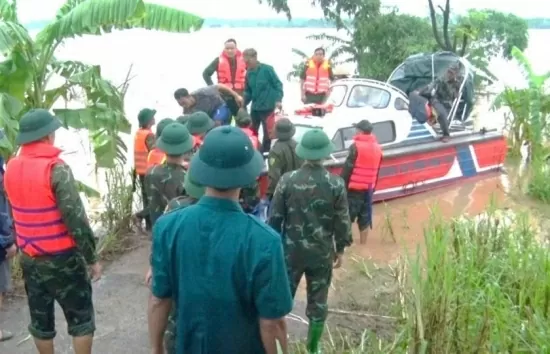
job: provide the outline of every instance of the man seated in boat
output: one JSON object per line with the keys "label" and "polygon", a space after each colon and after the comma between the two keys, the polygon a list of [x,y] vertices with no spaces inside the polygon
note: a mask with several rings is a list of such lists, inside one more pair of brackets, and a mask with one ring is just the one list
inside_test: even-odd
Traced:
{"label": "man seated in boat", "polygon": [[460,74],[460,64],[457,64],[450,67],[443,76],[438,78],[428,85],[420,90],[419,94],[428,100],[432,110],[432,115],[435,115],[443,135],[441,139],[442,142],[446,142],[450,139],[449,126],[449,113],[455,101],[459,96],[460,92],[460,87],[463,80],[462,76]]}

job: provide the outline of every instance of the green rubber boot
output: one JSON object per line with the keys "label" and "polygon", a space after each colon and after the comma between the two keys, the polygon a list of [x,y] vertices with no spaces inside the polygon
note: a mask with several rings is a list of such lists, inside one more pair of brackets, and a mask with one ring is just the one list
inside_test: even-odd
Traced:
{"label": "green rubber boot", "polygon": [[308,352],[311,354],[321,354],[320,346],[320,342],[324,329],[324,322],[310,322],[308,332],[308,338],[307,342]]}

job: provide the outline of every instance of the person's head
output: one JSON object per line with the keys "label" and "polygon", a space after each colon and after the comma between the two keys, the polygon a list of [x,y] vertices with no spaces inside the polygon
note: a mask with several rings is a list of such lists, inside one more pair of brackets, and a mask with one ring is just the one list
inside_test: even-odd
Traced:
{"label": "person's head", "polygon": [[62,125],[59,119],[51,114],[50,112],[44,109],[33,109],[23,115],[23,116],[19,122],[19,131],[15,141],[19,145],[25,145],[40,141],[49,144],[53,145],[55,141],[55,133]]}
{"label": "person's head", "polygon": [[180,163],[188,153],[192,152],[193,146],[193,138],[185,126],[177,122],[173,122],[165,126],[160,137],[156,143],[157,147],[166,154],[168,162]]}
{"label": "person's head", "polygon": [[296,148],[296,155],[303,160],[315,163],[319,163],[323,160],[329,157],[334,150],[335,146],[322,129],[312,129],[304,134]]}
{"label": "person's head", "polygon": [[170,124],[175,122],[173,119],[169,118],[164,118],[158,122],[156,126],[156,130],[155,134],[157,139],[159,139],[165,127]]}
{"label": "person's head", "polygon": [[243,58],[246,64],[247,68],[249,68],[253,69],[256,67],[258,63],[257,52],[256,50],[252,48],[248,48],[243,51]]}
{"label": "person's head", "polygon": [[191,135],[198,136],[203,136],[214,127],[215,123],[205,112],[199,111],[190,115],[187,121],[186,126]]}
{"label": "person's head", "polygon": [[177,89],[174,93],[174,97],[180,106],[184,108],[189,108],[193,106],[194,102],[194,98],[190,94],[188,90],[184,88],[179,88],[181,89]]}
{"label": "person's head", "polygon": [[151,128],[155,123],[155,118],[156,110],[151,109],[147,108],[143,108],[138,114],[138,119],[140,129],[141,128],[146,128],[144,129]]}
{"label": "person's head", "polygon": [[233,58],[236,54],[237,50],[237,44],[236,40],[231,38],[231,39],[226,40],[224,43],[224,52],[229,58]]}
{"label": "person's head", "polygon": [[320,63],[324,61],[325,57],[325,49],[321,47],[314,49],[314,51],[313,60],[318,63]]}
{"label": "person's head", "polygon": [[250,139],[241,129],[229,126],[221,126],[214,129],[207,134],[200,149],[192,158],[189,170],[189,176],[196,183],[206,187],[206,195],[216,196],[229,199],[238,200],[240,189],[249,186],[255,182],[264,168],[263,156],[254,148]]}
{"label": "person's head", "polygon": [[251,118],[246,109],[242,108],[240,108],[237,113],[235,121],[236,121],[236,125],[241,128],[248,128],[251,124],[252,123]]}
{"label": "person's head", "polygon": [[452,65],[447,69],[446,74],[446,79],[449,81],[455,81],[457,78],[460,72],[460,63],[457,63]]}
{"label": "person's head", "polygon": [[354,126],[356,129],[358,134],[371,134],[373,129],[373,127],[371,123],[367,120],[362,120],[356,124],[354,124]]}
{"label": "person's head", "polygon": [[205,187],[198,184],[191,179],[189,173],[187,173],[185,177],[184,183],[184,187],[187,194],[191,197],[195,199],[200,199],[205,193]]}
{"label": "person's head", "polygon": [[295,127],[293,123],[287,118],[282,118],[278,120],[277,121],[275,125],[275,135],[276,139],[282,141],[286,141],[291,140],[295,133]]}
{"label": "person's head", "polygon": [[176,118],[176,121],[182,124],[186,124],[189,119],[189,117],[192,115],[188,114],[183,114],[185,115],[182,115]]}

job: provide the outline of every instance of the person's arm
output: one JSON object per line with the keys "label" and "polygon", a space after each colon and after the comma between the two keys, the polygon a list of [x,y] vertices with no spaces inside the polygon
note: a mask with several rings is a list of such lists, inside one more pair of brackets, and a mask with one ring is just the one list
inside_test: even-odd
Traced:
{"label": "person's arm", "polygon": [[344,181],[346,187],[349,185],[349,180],[355,164],[355,162],[357,158],[357,150],[355,144],[353,144],[349,147],[348,154],[340,175]]}
{"label": "person's arm", "polygon": [[10,210],[10,206],[5,193],[3,177],[4,176],[0,175],[0,249],[9,248],[14,244],[13,228],[13,224],[11,215]]}
{"label": "person's arm", "polygon": [[301,96],[303,97],[306,93],[305,88],[305,84],[307,68],[307,63],[304,65],[299,77],[300,77],[300,84]]}
{"label": "person's arm", "polygon": [[155,354],[162,354],[164,349],[163,346],[163,338],[172,304],[172,286],[169,275],[170,259],[170,252],[165,248],[166,240],[165,226],[161,221],[153,226],[153,238],[151,264],[152,271],[151,294],[148,303],[148,327],[151,345]]}
{"label": "person's arm", "polygon": [[283,85],[277,74],[272,66],[270,66],[269,69],[269,79],[274,90],[275,90],[276,94],[276,102],[282,102],[284,96]]}
{"label": "person's arm", "polygon": [[284,197],[287,181],[287,173],[280,178],[280,180],[276,186],[275,191],[272,198],[270,208],[270,212],[268,224],[276,231],[282,236],[283,226],[286,214],[285,195]]}
{"label": "person's arm", "polygon": [[252,98],[252,90],[250,84],[249,85],[248,73],[247,73],[245,81],[245,87],[243,95],[243,107],[247,107],[250,102],[251,102]]}
{"label": "person's arm", "polygon": [[264,348],[267,354],[277,354],[277,341],[283,353],[288,354],[287,332],[285,316],[292,311],[293,305],[293,300],[291,294],[281,239],[278,236],[271,241],[264,252],[265,254],[254,268],[253,289],[254,302],[258,311],[260,319],[260,333]]}
{"label": "person's arm", "polygon": [[98,262],[96,250],[96,241],[91,228],[89,224],[85,209],[76,186],[76,182],[73,174],[69,166],[64,163],[58,163],[52,168],[51,181],[51,187],[56,199],[63,221],[69,232],[74,238],[78,248],[86,262],[89,266]]}
{"label": "person's arm", "polygon": [[205,82],[208,86],[210,86],[214,84],[212,78],[211,78],[217,70],[219,63],[219,58],[217,57],[205,68],[202,74],[202,76]]}
{"label": "person's arm", "polygon": [[145,140],[145,144],[148,151],[149,152],[154,149],[156,141],[155,136],[153,133],[149,133],[151,134],[148,134]]}
{"label": "person's arm", "polygon": [[335,192],[334,215],[334,237],[336,253],[341,256],[344,252],[345,248],[351,245],[353,240],[352,235],[351,226],[347,196],[347,191],[344,182],[341,178],[338,178],[339,183],[335,187],[334,194]]}
{"label": "person's arm", "polygon": [[218,84],[214,86],[217,88],[220,93],[230,95],[237,100],[238,100],[240,99],[240,95],[228,86],[222,84]]}
{"label": "person's arm", "polygon": [[268,178],[269,184],[266,192],[266,196],[270,199],[273,197],[276,187],[281,177],[282,173],[281,174],[283,165],[280,157],[271,149],[268,156]]}
{"label": "person's arm", "polygon": [[160,194],[155,184],[155,177],[154,173],[155,167],[154,167],[150,170],[149,170],[145,176],[145,184],[147,193],[148,203],[148,209],[151,225],[155,225],[156,220],[162,215],[164,211]]}

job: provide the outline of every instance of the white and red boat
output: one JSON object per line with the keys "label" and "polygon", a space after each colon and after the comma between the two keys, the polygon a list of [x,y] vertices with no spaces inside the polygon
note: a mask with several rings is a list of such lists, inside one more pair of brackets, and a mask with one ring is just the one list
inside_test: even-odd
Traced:
{"label": "white and red boat", "polygon": [[[326,167],[336,174],[340,173],[346,159],[356,131],[353,125],[363,119],[367,119],[373,124],[373,131],[383,148],[383,159],[374,196],[374,201],[382,201],[422,192],[460,182],[466,179],[484,176],[501,172],[507,152],[506,140],[501,131],[484,129],[474,130],[464,116],[455,120],[457,107],[464,103],[459,100],[455,101],[451,110],[450,124],[451,138],[445,143],[440,141],[440,135],[437,128],[426,123],[421,124],[411,117],[408,110],[409,101],[407,94],[391,84],[373,80],[357,78],[339,80],[333,83],[327,103],[330,107],[330,113],[313,115],[307,110],[300,115],[287,116],[296,126],[295,138],[298,142],[306,131],[316,128],[323,129],[332,140],[336,147],[335,151],[325,163]],[[261,192],[263,196],[267,185],[267,178],[264,174],[261,178]]]}

